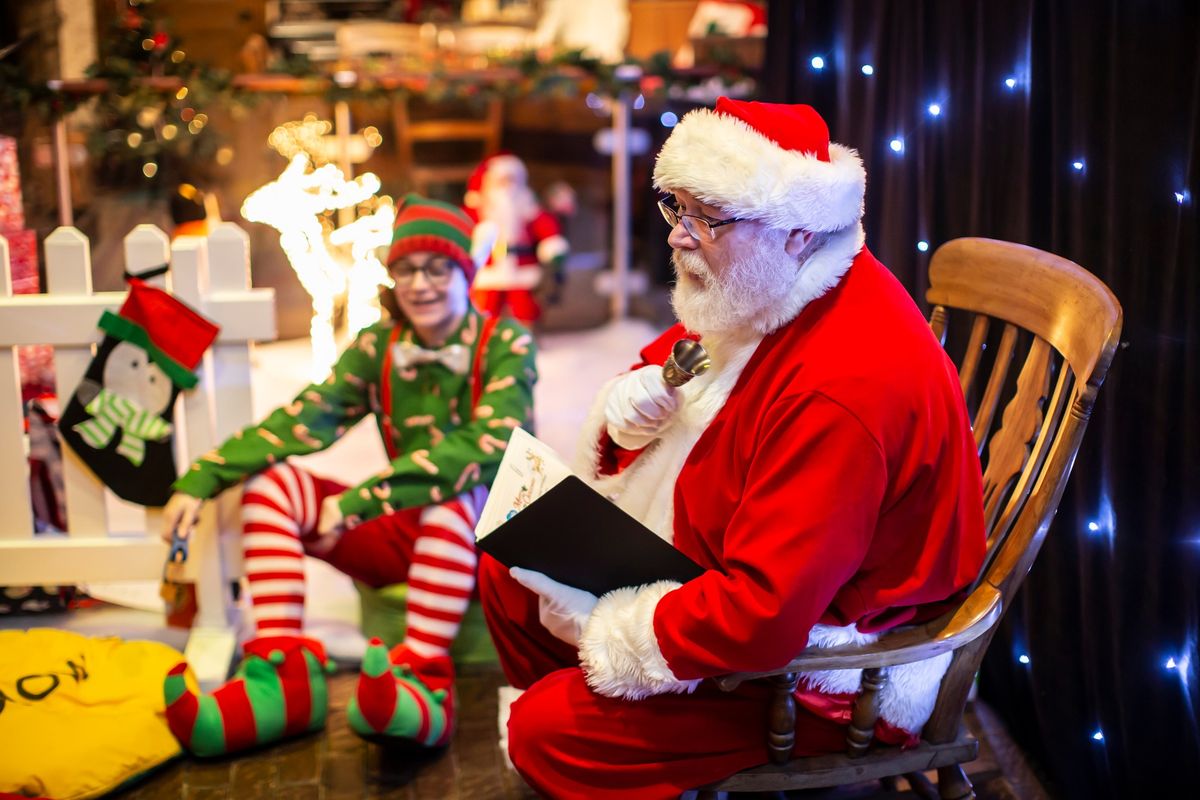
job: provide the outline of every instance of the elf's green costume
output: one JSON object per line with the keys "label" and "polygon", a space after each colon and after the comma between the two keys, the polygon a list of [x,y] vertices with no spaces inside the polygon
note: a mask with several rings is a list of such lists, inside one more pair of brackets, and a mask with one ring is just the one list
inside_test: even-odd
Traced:
{"label": "elf's green costume", "polygon": [[[473,591],[475,575],[474,524],[512,428],[530,424],[535,369],[532,336],[518,322],[485,318],[471,308],[439,349],[426,349],[408,321],[383,322],[364,329],[339,358],[326,382],[307,386],[294,400],[199,459],[174,485],[179,492],[206,499],[248,477],[242,499],[244,565],[258,637],[244,646],[250,662],[218,693],[207,714],[206,698],[197,705],[176,674],[167,684],[168,718],[183,744],[202,756],[227,752],[318,727],[324,722],[324,678],[321,669],[294,670],[290,684],[281,673],[291,659],[326,664],[325,653],[301,637],[304,592],[303,553],[319,557],[355,578],[375,587],[408,581],[407,638],[389,654],[373,641],[348,715],[353,729],[366,736],[400,736],[429,746],[447,743],[453,724],[453,671],[448,652]],[[470,254],[471,222],[456,207],[410,195],[398,211],[389,267],[413,253],[438,253],[455,261],[470,282],[476,268]],[[368,414],[373,414],[391,460],[387,469],[354,487],[312,475],[286,461],[287,457],[322,451]],[[335,533],[317,533],[323,502],[334,496],[345,522]],[[245,683],[226,714],[221,694],[239,681]],[[301,726],[293,706],[311,712]],[[263,725],[282,716],[297,725]],[[268,689],[255,690],[255,681],[266,681]]]}

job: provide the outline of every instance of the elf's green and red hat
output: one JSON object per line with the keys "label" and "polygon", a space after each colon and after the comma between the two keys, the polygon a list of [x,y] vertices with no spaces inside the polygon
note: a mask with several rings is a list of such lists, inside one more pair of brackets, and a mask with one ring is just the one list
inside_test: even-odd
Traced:
{"label": "elf's green and red hat", "polygon": [[193,371],[219,332],[219,327],[172,295],[135,278],[130,278],[128,296],[117,314],[105,310],[98,324],[99,328],[113,337],[133,344],[146,351],[151,360],[175,383],[184,388],[191,388],[199,381]]}
{"label": "elf's green and red hat", "polygon": [[476,270],[476,264],[472,256],[472,234],[475,224],[461,209],[451,204],[426,198],[411,192],[402,201],[397,209],[392,241],[387,260],[388,266],[405,255],[415,252],[434,252],[453,258],[462,268],[469,283],[473,280]]}

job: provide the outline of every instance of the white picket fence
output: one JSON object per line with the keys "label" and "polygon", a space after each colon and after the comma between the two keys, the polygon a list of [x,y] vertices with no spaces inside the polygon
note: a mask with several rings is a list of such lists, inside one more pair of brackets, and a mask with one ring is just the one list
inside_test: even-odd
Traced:
{"label": "white picket fence", "polygon": [[[7,242],[0,236],[0,586],[159,579],[167,552],[159,535],[161,511],[149,509],[133,511],[134,529],[113,530],[120,525],[109,513],[115,500],[96,476],[69,448],[62,447],[67,534],[34,534],[16,347],[26,345],[53,346],[57,395],[63,410],[85,372],[103,335],[96,325],[104,310],[116,311],[124,300],[125,292],[93,292],[89,240],[74,227],[59,227],[45,240],[46,294],[13,295]],[[192,460],[253,420],[249,362],[252,343],[276,337],[273,289],[250,289],[249,241],[246,233],[233,223],[223,223],[205,237],[182,237],[173,242],[155,225],[138,225],[124,240],[126,271],[135,274],[170,261],[171,273],[147,282],[166,288],[220,326],[219,336],[197,371],[199,385],[181,393],[175,414],[177,467],[184,470]],[[186,653],[202,683],[223,678],[235,645],[228,582],[241,574],[239,536],[218,536],[236,527],[236,497],[207,504],[190,546],[187,574],[196,583],[198,612]]]}

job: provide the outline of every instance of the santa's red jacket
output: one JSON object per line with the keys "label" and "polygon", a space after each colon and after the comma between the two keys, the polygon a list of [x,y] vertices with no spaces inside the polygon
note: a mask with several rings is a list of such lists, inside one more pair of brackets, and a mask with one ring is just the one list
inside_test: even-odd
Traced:
{"label": "santa's red jacket", "polygon": [[[731,341],[703,341],[713,357],[714,369],[682,387],[686,403],[662,438],[636,455],[618,451],[603,431],[603,390],[584,431],[586,442],[579,468],[596,488],[708,570],[685,585],[667,582],[605,594],[584,631],[580,654],[592,687],[606,695],[632,697],[691,689],[703,677],[780,667],[806,647],[870,642],[885,630],[930,619],[947,609],[978,574],[985,551],[980,464],[955,369],[902,285],[864,248],[860,230],[837,237],[808,262],[778,326]],[[914,664],[892,667],[881,699],[883,724],[916,734],[928,718],[950,653]],[[859,688],[860,670],[806,674],[797,697],[810,709],[830,718],[848,719],[850,698]],[[682,329],[675,329],[645,351],[646,363],[662,363]]]}

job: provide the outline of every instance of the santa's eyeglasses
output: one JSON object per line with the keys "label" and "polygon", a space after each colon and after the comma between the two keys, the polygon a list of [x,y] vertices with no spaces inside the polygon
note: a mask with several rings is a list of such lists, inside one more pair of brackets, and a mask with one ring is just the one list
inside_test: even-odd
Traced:
{"label": "santa's eyeglasses", "polygon": [[389,273],[397,287],[407,287],[413,284],[416,274],[420,272],[424,274],[428,283],[435,288],[444,288],[448,283],[456,263],[451,259],[441,256],[432,257],[423,265],[416,264],[406,259],[400,259],[389,266]]}
{"label": "santa's eyeglasses", "polygon": [[695,240],[710,242],[714,240],[715,236],[714,229],[726,225],[742,221],[741,217],[721,220],[714,219],[699,215],[681,213],[672,198],[664,198],[659,200],[657,204],[661,214],[670,227],[673,228],[682,222],[686,232]]}

